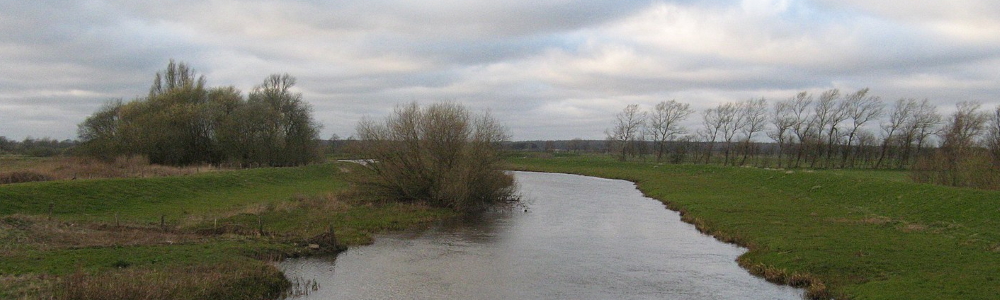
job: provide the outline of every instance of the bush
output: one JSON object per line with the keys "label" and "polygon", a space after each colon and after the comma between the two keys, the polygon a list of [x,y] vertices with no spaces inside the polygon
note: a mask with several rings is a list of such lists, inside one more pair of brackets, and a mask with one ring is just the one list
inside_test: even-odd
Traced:
{"label": "bush", "polygon": [[0,184],[4,184],[23,183],[28,182],[49,181],[54,179],[50,176],[36,172],[28,171],[13,171],[15,172],[4,173],[0,173]]}
{"label": "bush", "polygon": [[497,204],[516,200],[514,178],[502,170],[499,154],[500,143],[507,139],[506,129],[487,114],[474,116],[462,105],[446,103],[434,104],[423,109],[414,103],[409,105],[397,107],[392,115],[381,122],[365,119],[359,122],[357,129],[358,141],[352,151],[371,160],[353,179],[363,194],[385,200],[408,202],[426,202],[431,205],[450,208],[461,211],[479,210]]}

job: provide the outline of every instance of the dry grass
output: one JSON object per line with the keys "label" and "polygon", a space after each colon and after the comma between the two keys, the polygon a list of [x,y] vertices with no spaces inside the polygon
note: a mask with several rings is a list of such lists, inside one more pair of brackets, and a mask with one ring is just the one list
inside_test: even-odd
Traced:
{"label": "dry grass", "polygon": [[52,293],[58,282],[58,278],[50,275],[32,274],[24,275],[0,275],[0,298],[7,299],[27,300],[28,299],[51,299],[55,296]]}
{"label": "dry grass", "polygon": [[787,270],[777,268],[759,263],[753,264],[742,257],[737,261],[740,265],[754,275],[759,276],[770,282],[781,285],[787,285],[798,288],[806,288],[805,298],[809,299],[831,299],[831,295],[824,283],[812,274],[797,273],[789,274]]}
{"label": "dry grass", "polygon": [[899,229],[905,232],[919,232],[927,230],[927,226],[925,225],[914,223],[906,223],[905,225],[901,225]]}
{"label": "dry grass", "polygon": [[892,219],[884,216],[871,216],[860,219],[842,218],[827,219],[830,221],[837,223],[863,224],[868,225],[881,225],[889,223],[894,222]]}
{"label": "dry grass", "polygon": [[[58,157],[41,159],[35,158],[0,158],[0,184],[36,181],[111,178],[131,178],[187,175],[218,170],[210,165],[179,167],[175,167],[149,164],[148,160],[140,156],[132,156],[130,157],[120,157],[111,162],[81,157]],[[3,178],[9,178],[11,182],[5,182]]]}
{"label": "dry grass", "polygon": [[205,266],[171,267],[159,269],[132,269],[128,268],[94,274],[79,271],[63,278],[58,285],[56,299],[77,300],[99,299],[103,300],[128,299],[274,299],[282,295],[290,284],[273,265],[263,263],[250,265],[232,264]]}
{"label": "dry grass", "polygon": [[53,221],[41,216],[17,215],[10,215],[0,219],[0,255],[10,255],[26,249],[45,250],[92,247],[151,245],[163,244],[188,243],[202,241],[205,237],[195,234],[169,231],[165,231],[158,227],[142,226],[130,224],[122,224],[118,226],[111,224],[82,224]]}

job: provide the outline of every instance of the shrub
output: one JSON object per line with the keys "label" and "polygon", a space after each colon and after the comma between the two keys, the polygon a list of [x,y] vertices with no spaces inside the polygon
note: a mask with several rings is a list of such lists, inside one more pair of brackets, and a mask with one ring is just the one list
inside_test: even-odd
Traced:
{"label": "shrub", "polygon": [[423,201],[435,206],[446,207],[461,211],[477,210],[516,199],[513,177],[502,170],[499,152],[500,143],[507,139],[506,129],[487,114],[475,116],[459,104],[441,103],[422,108],[414,103],[409,105],[397,107],[392,115],[380,122],[369,119],[362,120],[357,127],[358,141],[352,150],[358,155],[370,159],[369,163],[352,178],[362,193],[381,199],[408,202]]}
{"label": "shrub", "polygon": [[23,183],[28,182],[49,181],[54,179],[50,176],[36,172],[28,171],[13,171],[15,172],[4,173],[0,173],[0,184],[4,184]]}

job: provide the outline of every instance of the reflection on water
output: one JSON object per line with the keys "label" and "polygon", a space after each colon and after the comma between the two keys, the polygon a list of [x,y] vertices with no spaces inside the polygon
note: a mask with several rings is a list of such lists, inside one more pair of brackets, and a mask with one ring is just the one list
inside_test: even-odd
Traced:
{"label": "reflection on water", "polygon": [[295,299],[749,299],[801,299],[802,290],[770,284],[738,267],[734,259],[746,250],[722,243],[697,232],[693,226],[682,222],[676,212],[665,209],[660,202],[644,197],[630,182],[561,174],[518,172],[516,176],[528,204],[528,211],[518,210],[488,213],[449,221],[428,230],[417,230],[378,236],[374,245],[352,248],[336,257],[294,259],[282,262],[281,267],[289,278],[318,279],[320,289]]}

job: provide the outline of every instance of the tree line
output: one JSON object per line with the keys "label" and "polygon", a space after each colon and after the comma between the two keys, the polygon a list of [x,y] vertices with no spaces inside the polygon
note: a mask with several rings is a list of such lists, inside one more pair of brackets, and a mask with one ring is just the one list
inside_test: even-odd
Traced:
{"label": "tree line", "polygon": [[81,152],[87,155],[110,160],[120,156],[144,156],[153,164],[174,165],[208,164],[242,167],[301,165],[318,160],[320,156],[318,133],[320,125],[312,120],[310,105],[302,100],[301,94],[290,91],[297,80],[287,74],[273,74],[252,89],[246,97],[233,86],[207,87],[204,76],[196,76],[194,70],[184,63],[175,63],[172,59],[166,69],[156,74],[148,96],[125,102],[119,99],[107,103],[78,126]]}
{"label": "tree line", "polygon": [[61,141],[49,138],[36,138],[28,137],[21,141],[11,140],[4,136],[0,136],[0,156],[5,155],[17,155],[37,157],[48,157],[60,155],[70,151],[77,143],[72,140],[63,140]]}
{"label": "tree line", "polygon": [[788,168],[836,168],[911,169],[917,180],[960,186],[1000,186],[1000,125],[1000,106],[987,113],[978,102],[961,102],[954,113],[944,117],[928,99],[903,98],[887,103],[865,89],[843,94],[839,89],[831,89],[818,94],[802,92],[788,98],[775,101],[759,98],[723,103],[700,112],[700,126],[691,128],[681,125],[696,112],[687,104],[673,100],[661,102],[647,111],[634,104],[626,106],[615,118],[613,126],[605,131],[610,150],[621,160],[652,155],[659,161]]}

